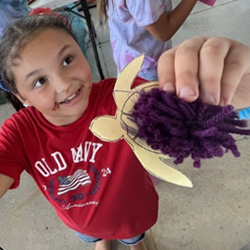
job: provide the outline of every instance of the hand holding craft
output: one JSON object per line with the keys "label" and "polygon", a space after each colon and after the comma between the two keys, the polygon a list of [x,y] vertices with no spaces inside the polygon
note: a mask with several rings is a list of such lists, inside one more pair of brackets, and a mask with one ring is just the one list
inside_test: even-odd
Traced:
{"label": "hand holding craft", "polygon": [[194,166],[199,168],[201,159],[223,156],[224,152],[230,150],[236,156],[240,156],[234,140],[230,133],[236,133],[250,135],[250,130],[242,130],[241,127],[246,127],[246,122],[237,120],[237,113],[234,112],[232,106],[223,107],[219,106],[204,104],[198,100],[191,103],[185,101],[173,94],[169,94],[159,89],[158,82],[149,82],[132,89],[131,86],[139,70],[144,57],[141,56],[132,61],[121,73],[118,78],[114,90],[114,98],[117,106],[117,110],[115,116],[103,116],[95,118],[91,124],[90,129],[96,136],[105,141],[116,141],[122,139],[127,141],[142,164],[148,171],[157,177],[176,184],[184,186],[191,187],[192,183],[187,177],[171,167],[166,163],[165,158],[174,157],[177,164],[182,162],[187,157],[191,156],[194,160]]}

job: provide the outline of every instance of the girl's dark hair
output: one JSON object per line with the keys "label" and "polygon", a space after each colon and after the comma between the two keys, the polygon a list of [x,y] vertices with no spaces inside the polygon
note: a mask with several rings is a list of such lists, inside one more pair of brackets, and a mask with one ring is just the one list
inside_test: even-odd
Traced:
{"label": "girl's dark hair", "polygon": [[71,29],[69,21],[66,14],[55,14],[55,12],[51,12],[51,14],[35,15],[27,16],[20,19],[13,23],[4,33],[2,38],[0,42],[0,72],[3,83],[5,87],[11,91],[5,93],[6,98],[11,102],[13,106],[17,111],[24,107],[21,102],[17,99],[13,93],[19,93],[15,85],[14,77],[13,73],[11,69],[13,65],[16,65],[16,60],[19,56],[22,49],[38,34],[42,31],[48,29],[60,29],[64,30],[69,34],[76,40],[76,38]]}

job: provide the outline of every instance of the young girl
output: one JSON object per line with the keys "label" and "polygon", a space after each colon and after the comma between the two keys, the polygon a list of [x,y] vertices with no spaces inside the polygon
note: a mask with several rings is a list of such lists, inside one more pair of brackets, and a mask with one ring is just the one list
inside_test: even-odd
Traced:
{"label": "young girl", "polygon": [[108,22],[110,31],[110,39],[113,52],[113,56],[117,69],[118,73],[131,61],[135,58],[144,53],[145,57],[139,76],[150,81],[157,80],[157,62],[161,54],[172,47],[171,40],[172,36],[176,33],[188,16],[198,0],[182,0],[177,7],[173,11],[171,0],[140,0],[136,1],[132,0],[100,0],[98,4],[101,20],[108,18]]}
{"label": "young girl", "polygon": [[[110,250],[110,239],[118,239],[124,244],[129,245],[132,250],[146,250],[143,240],[145,231],[152,227],[157,220],[158,196],[147,173],[137,160],[129,146],[123,140],[111,143],[101,141],[88,130],[92,119],[101,115],[114,115],[116,108],[112,95],[115,79],[108,79],[92,85],[90,69],[84,56],[65,20],[51,15],[31,16],[20,19],[7,30],[0,44],[0,63],[2,82],[0,86],[7,91],[23,105],[28,107],[21,110],[5,121],[0,130],[0,198],[4,195],[8,189],[18,187],[22,171],[27,171],[33,178],[40,190],[54,208],[62,221],[78,235],[85,242],[97,242],[96,250]],[[221,65],[220,69],[215,68],[212,75],[219,76],[233,72],[233,77],[238,86],[236,91],[236,85],[231,89],[219,87],[220,82],[215,81],[214,88],[221,91],[221,96],[237,97],[239,93],[242,100],[248,98],[250,92],[244,80],[249,79],[250,65],[249,60],[250,48],[228,39],[222,39],[217,42],[212,39],[201,38],[189,41],[163,56],[159,65],[161,85],[175,86],[174,78],[180,80],[175,89],[184,98],[190,100],[198,97],[199,93],[195,81],[199,73],[205,73],[204,84],[200,86],[202,91],[207,91],[211,94],[216,94],[208,85],[206,79],[211,76],[208,68],[213,66],[212,61]],[[206,71],[197,73],[201,67],[198,59],[198,51],[202,51],[201,60],[206,59]],[[174,69],[174,59],[177,66],[180,59],[184,67]],[[142,79],[135,79],[135,85],[140,84]],[[186,83],[183,78],[186,74],[190,82]],[[190,60],[195,61],[190,69]],[[237,71],[232,69],[238,63]],[[170,77],[165,76],[166,71]]]}

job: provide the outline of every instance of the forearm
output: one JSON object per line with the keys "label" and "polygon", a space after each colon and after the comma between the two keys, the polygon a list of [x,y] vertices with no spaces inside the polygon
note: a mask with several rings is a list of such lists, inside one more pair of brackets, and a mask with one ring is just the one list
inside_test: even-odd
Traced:
{"label": "forearm", "polygon": [[14,181],[13,179],[5,175],[0,174],[0,199],[2,198],[9,188],[10,188]]}
{"label": "forearm", "polygon": [[172,38],[172,37],[178,30],[187,18],[190,13],[194,7],[198,0],[182,0],[179,4],[171,13],[167,14],[168,13],[163,13],[160,17],[157,22],[151,25],[147,26],[148,31],[156,38],[163,41],[166,41]]}
{"label": "forearm", "polygon": [[169,36],[173,36],[181,26],[187,18],[191,12],[197,2],[197,0],[182,0],[179,4],[168,16],[168,21],[166,29],[167,33],[169,33]]}

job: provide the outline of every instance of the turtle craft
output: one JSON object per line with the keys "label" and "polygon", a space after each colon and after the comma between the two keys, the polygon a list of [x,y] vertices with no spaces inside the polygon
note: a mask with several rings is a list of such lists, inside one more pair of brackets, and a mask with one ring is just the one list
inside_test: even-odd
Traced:
{"label": "turtle craft", "polygon": [[129,144],[139,160],[146,170],[158,178],[182,186],[189,187],[193,186],[192,182],[184,175],[169,165],[167,161],[170,157],[175,159],[174,164],[182,163],[185,158],[191,156],[194,161],[194,167],[200,167],[201,159],[223,156],[225,152],[230,150],[236,157],[240,155],[235,142],[230,133],[250,135],[250,130],[239,129],[247,126],[246,121],[239,120],[237,113],[233,110],[233,106],[229,105],[224,107],[204,104],[198,100],[194,102],[189,103],[179,98],[174,94],[170,94],[158,88],[158,82],[147,82],[131,89],[132,84],[140,69],[144,57],[143,55],[138,57],[125,67],[118,77],[114,89],[113,94],[117,109],[115,116],[103,116],[97,117],[91,122],[90,129],[93,134],[102,140],[111,142],[123,139]]}

